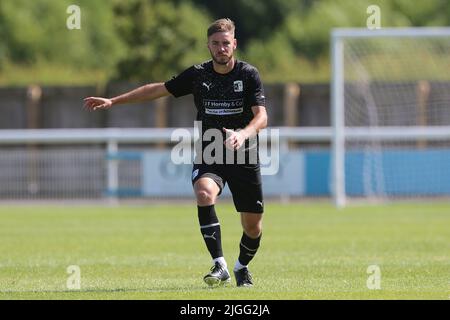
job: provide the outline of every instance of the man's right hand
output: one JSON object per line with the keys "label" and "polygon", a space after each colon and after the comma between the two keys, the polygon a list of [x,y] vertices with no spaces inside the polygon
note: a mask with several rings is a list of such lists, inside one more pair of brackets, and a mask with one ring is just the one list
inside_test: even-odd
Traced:
{"label": "man's right hand", "polygon": [[90,111],[94,111],[98,109],[108,109],[112,107],[113,103],[111,99],[104,98],[98,97],[88,97],[84,99],[84,108]]}

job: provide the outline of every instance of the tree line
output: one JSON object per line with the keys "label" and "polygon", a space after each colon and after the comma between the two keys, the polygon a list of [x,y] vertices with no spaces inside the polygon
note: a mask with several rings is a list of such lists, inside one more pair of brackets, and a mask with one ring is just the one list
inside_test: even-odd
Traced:
{"label": "tree line", "polygon": [[[266,82],[284,82],[288,81],[311,82],[327,81],[329,76],[329,46],[330,30],[335,27],[365,27],[368,18],[367,9],[370,5],[380,6],[382,27],[408,26],[444,26],[450,24],[450,5],[447,0],[266,0],[236,0],[220,1],[198,0],[34,0],[0,0],[0,85],[30,82],[91,84],[112,81],[131,81],[142,82],[166,80],[191,65],[210,58],[206,46],[206,30],[209,24],[217,18],[228,17],[235,21],[237,27],[238,57],[257,66]],[[70,30],[65,26],[68,18],[67,7],[74,4],[80,7],[80,29]]]}

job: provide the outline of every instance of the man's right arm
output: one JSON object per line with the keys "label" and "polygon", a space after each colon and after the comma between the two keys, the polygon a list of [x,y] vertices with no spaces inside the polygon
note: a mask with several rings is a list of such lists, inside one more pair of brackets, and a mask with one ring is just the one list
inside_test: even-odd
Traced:
{"label": "man's right arm", "polygon": [[89,110],[105,109],[109,109],[114,105],[130,103],[152,100],[162,97],[170,95],[170,93],[167,89],[164,83],[152,83],[140,87],[136,89],[110,99],[106,98],[96,97],[88,97],[84,99],[84,107]]}

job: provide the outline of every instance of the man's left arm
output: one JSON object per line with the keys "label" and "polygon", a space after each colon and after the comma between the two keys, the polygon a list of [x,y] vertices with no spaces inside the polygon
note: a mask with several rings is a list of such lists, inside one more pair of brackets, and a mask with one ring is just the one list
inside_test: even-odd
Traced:
{"label": "man's left arm", "polygon": [[226,147],[232,149],[238,149],[246,142],[244,141],[257,135],[261,129],[267,128],[267,114],[265,106],[254,106],[251,108],[254,116],[250,123],[243,129],[238,131],[234,131],[229,129],[223,128],[227,135],[228,136],[224,143],[225,143]]}

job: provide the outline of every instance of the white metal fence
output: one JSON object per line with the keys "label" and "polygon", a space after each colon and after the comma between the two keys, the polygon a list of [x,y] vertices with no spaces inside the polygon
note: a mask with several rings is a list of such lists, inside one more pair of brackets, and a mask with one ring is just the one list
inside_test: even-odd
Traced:
{"label": "white metal fence", "polygon": [[[106,129],[56,129],[24,130],[0,130],[0,199],[89,199],[114,198],[121,195],[134,196],[142,196],[138,191],[142,183],[142,168],[138,154],[146,150],[168,149],[174,142],[170,140],[175,128],[129,129],[104,128]],[[281,151],[289,149],[290,143],[295,142],[328,144],[331,139],[331,128],[299,128],[279,127],[281,128],[270,128],[279,130],[279,141],[270,141],[270,143],[278,143]],[[270,139],[270,135],[260,135],[260,142]],[[193,133],[193,129],[187,128],[189,132]]]}
{"label": "white metal fence", "polygon": [[[173,164],[167,155],[175,144],[171,139],[175,128],[153,129],[106,129],[0,130],[0,200],[116,199],[120,197],[133,197],[159,199],[192,197],[190,181],[190,165],[182,167]],[[386,171],[383,177],[396,194],[406,188],[416,197],[438,194],[445,196],[450,195],[450,186],[447,180],[450,171],[447,148],[450,137],[450,127],[385,127],[379,128],[345,127],[346,141],[379,141],[387,146],[394,140],[397,146],[391,150],[396,155],[386,165]],[[265,193],[284,199],[290,196],[332,196],[333,161],[334,156],[330,145],[334,135],[331,127],[277,127],[277,141],[272,141],[270,134],[260,135],[261,145],[278,144],[279,153],[289,156],[280,159],[280,173],[276,179],[268,178],[265,184]],[[409,154],[407,149],[398,149],[398,141],[414,146],[424,140],[430,141],[430,145],[444,143],[446,147],[439,152],[433,147],[420,149],[417,154]],[[364,175],[365,167],[361,165],[358,175],[362,178],[360,189],[349,189],[357,198],[365,197]],[[365,150],[352,149],[347,155],[349,163],[358,161],[358,152],[364,154]],[[430,161],[429,166],[428,171],[418,170]],[[166,174],[156,174],[164,169]],[[185,129],[193,134],[194,129]],[[153,157],[149,163],[148,154]],[[168,176],[172,181],[165,181]],[[422,178],[424,172],[429,174]]]}

